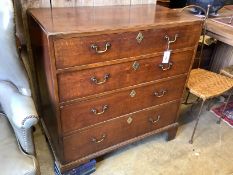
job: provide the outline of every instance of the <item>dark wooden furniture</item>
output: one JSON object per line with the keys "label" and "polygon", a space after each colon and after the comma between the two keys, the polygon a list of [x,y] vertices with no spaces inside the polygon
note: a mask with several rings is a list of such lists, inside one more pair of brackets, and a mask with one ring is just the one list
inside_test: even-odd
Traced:
{"label": "dark wooden furniture", "polygon": [[[90,7],[46,9],[32,9],[28,11],[29,26],[33,53],[35,62],[40,93],[42,123],[54,152],[55,156],[60,164],[62,171],[68,169],[123,146],[159,132],[168,131],[168,139],[174,139],[178,125],[177,121],[178,111],[188,74],[193,60],[200,34],[202,22],[198,19],[188,14],[173,11],[163,7],[152,5],[136,5],[134,6]],[[169,63],[162,63],[163,55],[168,46],[168,36],[171,42],[176,37],[176,41],[170,43],[171,55]]]}

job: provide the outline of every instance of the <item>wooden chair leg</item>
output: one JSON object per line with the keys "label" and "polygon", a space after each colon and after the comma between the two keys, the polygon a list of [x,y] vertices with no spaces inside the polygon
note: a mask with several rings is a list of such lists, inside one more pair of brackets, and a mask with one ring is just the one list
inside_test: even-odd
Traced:
{"label": "wooden chair leg", "polygon": [[227,101],[225,105],[224,106],[223,111],[222,109],[222,114],[217,122],[217,124],[220,124],[222,119],[223,114],[224,116],[224,111],[225,111],[228,104],[232,95],[233,89],[231,89],[231,91],[227,99]]}
{"label": "wooden chair leg", "polygon": [[192,134],[191,139],[189,141],[190,144],[194,143],[193,142],[193,138],[198,124],[200,117],[201,112],[205,102],[205,100],[203,100],[199,111],[198,115],[196,119],[196,121]]}

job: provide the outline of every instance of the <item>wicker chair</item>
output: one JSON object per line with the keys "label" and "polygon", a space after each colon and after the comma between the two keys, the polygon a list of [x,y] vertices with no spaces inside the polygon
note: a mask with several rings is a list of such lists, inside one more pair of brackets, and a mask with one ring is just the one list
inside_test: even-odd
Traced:
{"label": "wicker chair", "polygon": [[[202,99],[202,103],[196,119],[196,121],[192,134],[191,138],[189,142],[190,143],[192,144],[194,135],[199,121],[201,112],[205,102],[208,100],[221,95],[222,94],[232,89],[233,85],[233,79],[227,77],[213,72],[208,71],[203,69],[198,68],[191,70],[191,71],[187,84],[187,88],[189,92],[187,97],[186,100],[186,104],[190,93],[194,94],[196,96],[200,99]],[[200,57],[199,62],[199,66],[197,67],[200,67],[201,60],[203,49],[205,37],[206,29],[206,20],[209,14],[209,12],[210,6],[209,5],[207,11],[205,11],[205,16],[203,28],[203,35],[202,40]],[[223,112],[224,112],[229,101],[231,94],[231,92],[224,107]],[[217,123],[220,123],[221,119],[221,116],[220,118]],[[203,10],[202,8],[199,9]]]}
{"label": "wicker chair", "polygon": [[[219,74],[202,69],[198,68],[199,69],[193,69],[190,74],[187,85],[188,91],[203,100],[197,117],[193,132],[191,138],[189,142],[193,144],[193,139],[199,120],[201,112],[205,102],[208,100],[221,95],[222,94],[232,89],[233,85],[233,79],[227,77]],[[231,96],[231,92],[224,107],[222,112],[224,112],[227,105]],[[221,117],[218,122],[219,124],[221,120]]]}

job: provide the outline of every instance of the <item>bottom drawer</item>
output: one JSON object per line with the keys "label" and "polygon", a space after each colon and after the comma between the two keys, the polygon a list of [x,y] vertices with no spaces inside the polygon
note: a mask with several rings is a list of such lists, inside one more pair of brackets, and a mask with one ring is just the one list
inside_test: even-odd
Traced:
{"label": "bottom drawer", "polygon": [[78,133],[65,137],[64,138],[64,162],[68,162],[82,158],[96,152],[132,138],[139,136],[156,129],[164,127],[170,124],[174,123],[177,115],[177,111],[179,107],[179,101],[175,101],[159,106],[157,106],[143,110],[133,114],[129,114],[119,118],[114,119],[109,121],[95,126]]}

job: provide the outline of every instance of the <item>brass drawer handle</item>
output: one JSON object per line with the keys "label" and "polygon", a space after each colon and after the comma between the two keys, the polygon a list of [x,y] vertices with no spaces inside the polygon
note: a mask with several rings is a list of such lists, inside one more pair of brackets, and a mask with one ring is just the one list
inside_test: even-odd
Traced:
{"label": "brass drawer handle", "polygon": [[101,138],[99,140],[95,138],[92,138],[91,141],[97,144],[98,144],[104,141],[106,137],[106,134],[103,134]]}
{"label": "brass drawer handle", "polygon": [[155,92],[154,95],[159,98],[164,96],[167,92],[167,90],[162,90],[158,92]]}
{"label": "brass drawer handle", "polygon": [[[170,70],[172,68],[173,64],[174,63],[171,62],[167,63],[160,63],[159,66],[163,71]],[[165,65],[166,65],[166,66],[165,67]]]}
{"label": "brass drawer handle", "polygon": [[156,120],[155,120],[151,117],[150,116],[149,120],[152,124],[156,124],[160,119],[160,115],[158,115]]}
{"label": "brass drawer handle", "polygon": [[105,45],[105,49],[103,50],[98,50],[99,48],[100,47],[95,44],[93,44],[92,43],[91,48],[95,50],[96,53],[101,54],[106,52],[111,46],[111,45],[108,41]]}
{"label": "brass drawer handle", "polygon": [[91,108],[91,112],[92,112],[96,115],[100,115],[105,113],[108,108],[108,105],[104,105],[102,111],[101,112],[97,112],[97,110],[93,108],[92,110]]}
{"label": "brass drawer handle", "polygon": [[99,79],[98,81],[96,77],[92,77],[91,80],[93,82],[98,85],[105,83],[109,78],[110,76],[110,74],[106,74],[105,73],[104,78],[101,82]]}
{"label": "brass drawer handle", "polygon": [[173,40],[170,40],[170,37],[166,35],[165,38],[167,41],[167,50],[170,50],[170,44],[175,43],[177,39],[179,36],[178,34],[175,34],[175,36]]}

